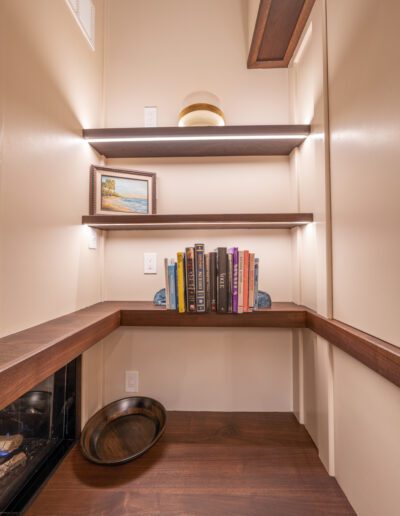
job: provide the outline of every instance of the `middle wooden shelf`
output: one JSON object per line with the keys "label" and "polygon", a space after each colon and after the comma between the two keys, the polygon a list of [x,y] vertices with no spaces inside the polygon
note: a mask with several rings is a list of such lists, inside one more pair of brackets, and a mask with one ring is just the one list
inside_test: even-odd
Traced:
{"label": "middle wooden shelf", "polygon": [[167,230],[188,229],[289,229],[307,224],[313,222],[313,213],[262,213],[236,214],[167,214],[145,215],[87,215],[82,217],[82,223],[94,228],[105,230],[156,230],[165,229]]}

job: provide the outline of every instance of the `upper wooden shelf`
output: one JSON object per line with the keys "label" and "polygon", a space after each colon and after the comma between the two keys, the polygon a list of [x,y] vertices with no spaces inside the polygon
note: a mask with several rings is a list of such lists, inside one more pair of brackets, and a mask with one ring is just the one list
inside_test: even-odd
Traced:
{"label": "upper wooden shelf", "polygon": [[108,158],[139,157],[181,157],[232,156],[289,155],[292,150],[303,142],[310,132],[310,125],[254,125],[252,126],[194,127],[164,127],[83,129],[83,137],[101,154]]}
{"label": "upper wooden shelf", "polygon": [[88,215],[82,217],[82,223],[98,229],[109,230],[154,230],[165,229],[170,230],[185,229],[287,229],[303,225],[313,221],[313,213],[293,213],[261,214],[253,213],[251,214],[204,214],[150,215]]}

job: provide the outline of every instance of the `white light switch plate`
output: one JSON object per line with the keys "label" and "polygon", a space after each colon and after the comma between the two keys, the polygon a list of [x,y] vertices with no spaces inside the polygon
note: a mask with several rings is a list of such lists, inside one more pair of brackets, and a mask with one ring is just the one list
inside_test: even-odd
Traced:
{"label": "white light switch plate", "polygon": [[144,107],[144,123],[145,127],[156,127],[157,125],[157,107],[155,106],[148,106]]}
{"label": "white light switch plate", "polygon": [[139,372],[137,371],[125,371],[125,391],[128,392],[139,392]]}
{"label": "white light switch plate", "polygon": [[144,253],[144,274],[157,274],[157,254],[155,253]]}

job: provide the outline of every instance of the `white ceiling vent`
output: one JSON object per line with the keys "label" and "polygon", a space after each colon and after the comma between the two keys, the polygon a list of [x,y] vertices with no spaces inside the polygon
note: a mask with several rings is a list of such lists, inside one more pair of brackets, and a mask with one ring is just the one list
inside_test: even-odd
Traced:
{"label": "white ceiling vent", "polygon": [[66,0],[84,35],[88,41],[93,50],[95,49],[95,8],[91,0]]}

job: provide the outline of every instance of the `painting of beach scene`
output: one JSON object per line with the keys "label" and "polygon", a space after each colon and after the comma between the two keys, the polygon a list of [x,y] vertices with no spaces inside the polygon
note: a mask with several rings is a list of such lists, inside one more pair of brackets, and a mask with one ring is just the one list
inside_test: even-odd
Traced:
{"label": "painting of beach scene", "polygon": [[102,175],[101,180],[101,209],[107,211],[145,214],[149,213],[148,191],[148,182],[144,180],[113,177]]}
{"label": "painting of beach scene", "polygon": [[139,215],[152,214],[156,213],[155,207],[156,197],[155,173],[103,167],[91,166],[91,189],[90,198],[91,214],[102,214]]}

